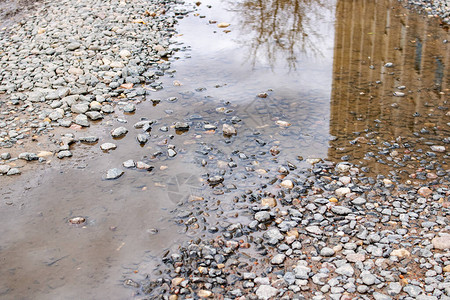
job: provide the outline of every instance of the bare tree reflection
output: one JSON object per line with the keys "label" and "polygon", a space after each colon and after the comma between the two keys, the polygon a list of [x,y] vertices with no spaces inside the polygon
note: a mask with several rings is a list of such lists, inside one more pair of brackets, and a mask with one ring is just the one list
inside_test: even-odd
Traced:
{"label": "bare tree reflection", "polygon": [[249,59],[254,66],[258,58],[265,58],[272,67],[278,58],[282,57],[286,59],[290,69],[296,69],[297,56],[301,53],[311,56],[323,56],[319,45],[323,38],[317,29],[319,24],[326,16],[328,10],[330,16],[334,6],[334,1],[328,0],[242,0],[244,1],[229,3],[233,11],[237,12],[240,16],[239,30],[241,30],[241,36],[250,36],[250,38],[244,37],[244,40],[237,42],[243,45],[250,48],[249,54]]}

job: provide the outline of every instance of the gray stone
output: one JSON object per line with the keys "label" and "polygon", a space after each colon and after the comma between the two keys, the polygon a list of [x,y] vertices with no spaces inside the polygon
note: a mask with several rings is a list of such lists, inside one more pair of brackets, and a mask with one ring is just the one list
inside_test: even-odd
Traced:
{"label": "gray stone", "polygon": [[77,115],[74,121],[77,124],[84,127],[88,127],[90,126],[87,116],[83,114],[78,114],[80,115]]}
{"label": "gray stone", "polygon": [[254,217],[257,221],[262,222],[266,222],[270,220],[271,218],[271,216],[269,212],[263,211],[259,211],[261,212],[257,212]]}
{"label": "gray stone", "polygon": [[373,274],[368,271],[364,271],[360,273],[361,280],[362,280],[364,284],[369,286],[375,284],[376,280],[376,278]]}
{"label": "gray stone", "polygon": [[12,168],[8,165],[0,165],[0,172],[1,174],[5,174]]}
{"label": "gray stone", "polygon": [[409,284],[405,286],[404,285],[403,290],[404,292],[408,293],[409,296],[415,298],[423,292],[423,290],[419,287],[415,285]]}
{"label": "gray stone", "polygon": [[314,226],[309,226],[305,228],[307,232],[318,235],[322,235],[323,233],[323,232],[320,228],[319,226],[313,225]]}
{"label": "gray stone", "polygon": [[7,173],[6,175],[8,176],[17,175],[21,173],[19,169],[17,168],[11,168]]}
{"label": "gray stone", "polygon": [[264,238],[266,238],[267,239],[269,244],[273,244],[273,245],[284,239],[284,237],[277,228],[274,228],[270,229],[263,234]]}
{"label": "gray stone", "polygon": [[182,122],[176,122],[175,125],[175,129],[178,130],[182,131],[189,130],[190,127],[188,123]]}
{"label": "gray stone", "polygon": [[129,159],[131,160],[128,160],[124,162],[123,161],[123,166],[126,168],[133,168],[137,165],[136,164],[133,160]]}
{"label": "gray stone", "polygon": [[269,285],[262,285],[256,290],[256,294],[258,298],[258,299],[267,300],[271,298],[276,296],[278,294],[278,290],[275,288]]}
{"label": "gray stone", "polygon": [[350,264],[346,263],[336,269],[335,272],[338,274],[343,275],[349,277],[353,276],[354,272],[354,270],[352,266]]}
{"label": "gray stone", "polygon": [[107,151],[116,149],[118,147],[115,144],[111,143],[104,143],[100,145],[101,150]]}
{"label": "gray stone", "polygon": [[326,247],[325,247],[320,250],[320,255],[322,256],[329,257],[334,255],[335,253],[335,252],[332,248]]}
{"label": "gray stone", "polygon": [[116,179],[122,176],[124,172],[120,169],[118,168],[108,169],[105,179],[110,180]]}
{"label": "gray stone", "polygon": [[148,139],[147,135],[145,134],[138,134],[137,136],[137,140],[140,144],[144,144],[147,143]]}
{"label": "gray stone", "polygon": [[295,276],[297,279],[301,279],[305,280],[309,278],[309,274],[311,271],[312,270],[308,267],[303,265],[297,265],[294,270],[295,274]]}
{"label": "gray stone", "polygon": [[111,131],[111,135],[113,138],[117,138],[122,137],[126,135],[128,131],[125,127],[121,126],[121,127],[116,128]]}
{"label": "gray stone", "polygon": [[346,215],[351,213],[352,211],[352,210],[346,207],[340,206],[332,206],[330,210],[336,214],[341,215]]}
{"label": "gray stone", "polygon": [[389,296],[378,292],[374,292],[372,295],[374,299],[375,300],[391,300],[393,299]]}
{"label": "gray stone", "polygon": [[98,120],[103,119],[103,115],[99,112],[97,111],[89,111],[85,113],[91,120]]}
{"label": "gray stone", "polygon": [[282,254],[277,254],[272,258],[271,263],[275,265],[279,265],[283,263],[286,257],[286,255]]}
{"label": "gray stone", "polygon": [[131,113],[135,111],[136,109],[136,108],[135,104],[131,103],[127,104],[123,107],[124,112]]}
{"label": "gray stone", "polygon": [[18,157],[20,159],[28,161],[37,160],[40,158],[34,153],[26,152],[22,153],[20,153]]}
{"label": "gray stone", "polygon": [[84,137],[80,137],[79,140],[80,142],[87,143],[94,143],[98,141],[99,139],[98,137],[92,136],[88,136]]}
{"label": "gray stone", "polygon": [[89,105],[86,103],[82,103],[78,104],[75,104],[71,106],[71,110],[73,113],[82,114],[86,113],[89,109]]}
{"label": "gray stone", "polygon": [[66,150],[58,152],[57,157],[60,159],[62,159],[66,157],[71,157],[72,155],[72,154],[69,150]]}

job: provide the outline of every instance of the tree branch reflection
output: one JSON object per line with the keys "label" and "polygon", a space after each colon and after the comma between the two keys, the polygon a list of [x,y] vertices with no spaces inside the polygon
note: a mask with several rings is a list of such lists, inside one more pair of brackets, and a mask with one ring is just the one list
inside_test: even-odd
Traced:
{"label": "tree branch reflection", "polygon": [[296,69],[297,57],[301,54],[308,56],[323,56],[320,46],[320,42],[324,40],[317,29],[320,21],[324,19],[326,15],[326,11],[331,12],[333,9],[333,1],[327,0],[244,0],[237,3],[235,2],[230,3],[230,7],[240,16],[238,25],[242,39],[237,42],[251,49],[248,52],[248,59],[254,66],[258,59],[266,59],[268,64],[273,68],[277,60],[280,58],[286,59],[289,69]]}

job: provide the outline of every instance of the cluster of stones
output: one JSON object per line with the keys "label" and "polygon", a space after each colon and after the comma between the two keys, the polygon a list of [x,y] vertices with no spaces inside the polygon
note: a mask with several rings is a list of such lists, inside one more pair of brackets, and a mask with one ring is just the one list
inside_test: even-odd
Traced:
{"label": "cluster of stones", "polygon": [[174,1],[70,1],[66,0],[57,4],[44,2],[32,16],[0,33],[0,107],[2,111],[0,118],[0,147],[9,148],[31,137],[47,133],[57,127],[88,127],[92,121],[99,121],[107,114],[113,113],[118,107],[125,112],[132,113],[136,109],[133,101],[143,98],[149,91],[162,88],[161,83],[156,80],[163,75],[169,64],[160,59],[169,55],[176,49],[170,49],[170,38],[174,33],[175,16],[171,13],[166,13]]}
{"label": "cluster of stones", "polygon": [[[209,241],[197,239],[192,241],[178,252],[166,255],[163,259],[165,266],[158,278],[141,284],[140,291],[150,295],[162,295],[166,299],[187,299],[193,297],[222,297],[226,299],[235,299],[244,296],[251,299],[351,299],[358,297],[365,299],[447,299],[450,295],[450,227],[448,223],[450,191],[447,184],[417,186],[400,184],[395,188],[388,188],[381,178],[369,184],[359,169],[346,162],[335,165],[328,162],[316,162],[312,169],[304,171],[282,166],[279,171],[287,176],[279,179],[276,183],[282,190],[283,197],[262,190],[258,193],[250,191],[235,202],[248,204],[248,209],[253,217],[246,223],[219,222],[219,228],[208,227],[209,232],[222,235]],[[184,226],[199,223],[203,217],[191,211],[180,211],[178,215]],[[224,179],[216,177],[213,184],[222,184]],[[132,281],[125,281],[127,285],[140,285]]]}

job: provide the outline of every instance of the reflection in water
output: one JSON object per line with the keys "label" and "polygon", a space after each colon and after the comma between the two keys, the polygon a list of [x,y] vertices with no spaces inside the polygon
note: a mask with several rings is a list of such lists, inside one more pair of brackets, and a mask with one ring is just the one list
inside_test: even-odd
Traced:
{"label": "reflection in water", "polygon": [[[447,99],[450,80],[449,75],[450,53],[448,45],[442,42],[448,38],[448,33],[415,13],[400,14],[400,9],[393,7],[392,1],[358,1],[342,0],[337,3],[336,14],[336,30],[333,69],[333,84],[332,88],[330,133],[336,137],[329,150],[329,158],[340,159],[345,154],[357,161],[383,141],[400,143],[410,139],[426,149],[429,141],[441,141],[448,133]],[[379,171],[383,168],[381,164],[374,164],[374,171]]]}
{"label": "reflection in water", "polygon": [[286,59],[290,69],[296,69],[297,56],[301,53],[310,56],[323,56],[321,44],[325,38],[321,36],[319,28],[331,17],[334,7],[334,1],[324,0],[243,0],[245,1],[229,4],[232,8],[239,16],[241,35],[250,35],[251,39],[245,39],[245,45],[250,48],[248,55],[254,65],[258,59],[265,59],[265,62],[272,66],[275,65],[278,58]]}

